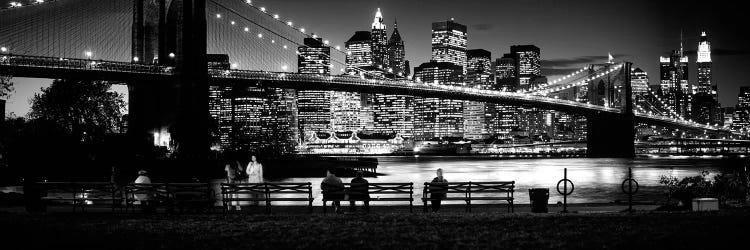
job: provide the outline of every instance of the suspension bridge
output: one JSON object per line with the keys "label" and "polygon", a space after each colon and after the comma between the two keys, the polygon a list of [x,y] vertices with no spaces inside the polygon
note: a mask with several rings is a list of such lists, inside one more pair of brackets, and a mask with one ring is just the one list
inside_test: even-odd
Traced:
{"label": "suspension bridge", "polygon": [[[717,133],[729,133],[728,128],[707,124],[700,124],[675,116],[666,105],[654,95],[653,102],[641,101],[633,102],[630,78],[631,62],[612,62],[600,67],[579,70],[547,84],[524,91],[508,92],[403,80],[393,80],[365,76],[369,73],[362,69],[359,76],[344,75],[345,50],[326,39],[325,45],[331,47],[330,62],[331,72],[342,72],[338,75],[297,74],[297,47],[304,46],[303,38],[319,36],[301,25],[250,1],[224,0],[37,0],[7,3],[0,11],[0,73],[18,77],[49,78],[72,78],[110,81],[128,85],[130,93],[129,134],[147,143],[153,131],[169,126],[175,132],[172,137],[186,155],[203,155],[208,149],[208,85],[252,86],[306,90],[329,90],[406,95],[475,101],[549,109],[585,116],[587,120],[588,152],[589,156],[632,156],[634,152],[634,124],[644,123]],[[619,95],[591,98],[595,102],[584,102],[560,94],[590,85],[604,78],[619,78]],[[207,54],[226,54],[230,56],[231,69],[208,69]]]}

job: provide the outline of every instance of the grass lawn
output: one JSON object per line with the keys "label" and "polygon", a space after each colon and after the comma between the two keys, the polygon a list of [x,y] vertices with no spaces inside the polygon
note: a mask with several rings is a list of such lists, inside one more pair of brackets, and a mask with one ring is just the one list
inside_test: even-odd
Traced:
{"label": "grass lawn", "polygon": [[569,249],[592,248],[641,249],[664,248],[674,249],[697,248],[703,249],[728,247],[734,244],[747,245],[750,222],[750,209],[732,209],[719,212],[702,213],[682,212],[653,212],[590,214],[543,214],[517,213],[513,214],[481,213],[412,214],[406,213],[341,214],[219,214],[148,215],[138,214],[59,214],[33,215],[22,213],[0,213],[1,237],[4,246],[18,243],[20,247],[7,249],[69,248],[76,249],[277,249],[300,248],[331,249],[400,249],[407,248],[430,249],[502,248],[536,249],[540,248]]}

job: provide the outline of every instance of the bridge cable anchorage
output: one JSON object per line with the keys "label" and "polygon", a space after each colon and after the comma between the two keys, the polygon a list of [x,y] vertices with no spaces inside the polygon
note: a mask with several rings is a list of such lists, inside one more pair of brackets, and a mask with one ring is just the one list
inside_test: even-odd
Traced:
{"label": "bridge cable anchorage", "polygon": [[[237,11],[229,7],[214,0],[209,0],[210,2],[223,9],[234,14],[247,21],[279,37],[300,47],[309,47],[292,39],[282,35],[244,16]],[[243,1],[243,2],[255,10],[267,16],[289,28],[309,38],[317,38],[317,35],[311,35],[305,32],[304,28],[298,28],[293,26],[291,21],[283,22],[278,14],[272,14],[263,7],[259,7],[252,4],[252,1]],[[375,74],[359,67],[346,67],[346,63],[333,58],[329,55],[322,53],[317,53],[317,55],[323,55],[332,61],[342,65],[342,70],[346,68],[354,70],[361,74],[367,75],[377,79],[385,79],[385,77]],[[341,46],[332,46],[324,41],[324,46],[328,47],[332,50],[346,56],[346,52],[339,47]],[[217,14],[217,19],[220,18],[220,14]],[[322,62],[314,62],[322,65]]]}

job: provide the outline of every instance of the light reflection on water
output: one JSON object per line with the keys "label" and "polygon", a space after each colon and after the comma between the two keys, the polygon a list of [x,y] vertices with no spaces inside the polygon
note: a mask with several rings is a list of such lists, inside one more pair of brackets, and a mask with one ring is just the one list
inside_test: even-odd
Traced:
{"label": "light reflection on water", "polygon": [[[563,197],[555,191],[555,186],[562,177],[564,169],[568,168],[568,178],[575,183],[575,192],[567,198],[569,203],[608,203],[616,200],[627,201],[627,196],[622,193],[620,185],[627,176],[629,167],[633,168],[633,175],[640,185],[640,189],[634,197],[634,201],[653,202],[660,202],[664,200],[663,189],[658,182],[661,175],[671,175],[680,178],[698,175],[704,170],[710,171],[711,175],[727,172],[744,167],[747,162],[735,159],[709,158],[659,158],[614,159],[602,158],[530,159],[502,159],[436,156],[422,157],[379,157],[378,173],[386,175],[367,179],[371,182],[414,182],[415,205],[421,204],[423,183],[434,178],[436,168],[442,168],[446,179],[457,182],[470,181],[516,181],[516,204],[529,204],[528,188],[550,188],[550,203],[562,202]],[[321,206],[320,183],[324,177],[315,178],[291,178],[281,179],[285,182],[313,182],[314,204]],[[352,178],[342,178],[346,183]],[[278,205],[296,203],[273,203]],[[372,205],[383,204],[385,202],[377,202]],[[406,204],[403,202],[396,202],[392,204]]]}

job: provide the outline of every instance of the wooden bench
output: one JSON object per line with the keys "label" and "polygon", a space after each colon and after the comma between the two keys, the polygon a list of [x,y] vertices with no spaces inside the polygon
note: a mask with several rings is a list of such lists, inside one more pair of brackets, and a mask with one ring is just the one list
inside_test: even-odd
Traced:
{"label": "wooden bench", "polygon": [[80,183],[74,182],[40,182],[35,184],[40,188],[42,196],[39,198],[46,204],[54,202],[71,203],[74,213],[79,206],[82,212],[85,212],[85,208],[93,206],[102,205],[109,207],[112,211],[121,206],[123,200],[122,193],[113,183],[105,182],[84,182]]}
{"label": "wooden bench", "polygon": [[126,211],[131,210],[136,201],[143,201],[147,200],[150,202],[159,203],[167,207],[168,211],[172,211],[176,207],[183,212],[185,208],[204,209],[210,211],[214,208],[215,193],[212,189],[209,183],[128,183],[125,188],[125,195]]}
{"label": "wooden bench", "polygon": [[[441,200],[451,201],[452,200],[460,200],[466,202],[465,212],[471,212],[471,201],[476,200],[484,200],[488,201],[497,200],[508,202],[508,212],[513,212],[514,193],[515,181],[502,181],[500,182],[458,182],[436,183],[428,182],[424,183],[423,195],[422,200],[424,204],[423,208],[423,212],[428,212],[428,201]],[[438,199],[436,198],[430,198],[430,194],[445,194],[446,197]],[[505,194],[503,195],[493,195],[495,194]]]}
{"label": "wooden bench", "polygon": [[266,182],[262,183],[221,183],[222,202],[225,209],[234,202],[251,201],[255,201],[259,202],[264,201],[266,204],[266,212],[270,212],[272,202],[277,201],[304,201],[308,203],[308,209],[311,213],[313,208],[312,186],[310,182],[302,183],[289,183]]}
{"label": "wooden bench", "polygon": [[[378,201],[408,201],[410,204],[410,212],[413,212],[413,183],[367,183],[365,187],[365,183],[343,183],[343,187],[339,186],[334,186],[324,183],[322,187],[323,200],[323,211],[326,212],[327,204],[328,201],[334,202],[347,201],[365,201],[369,202]],[[385,197],[379,197],[379,195],[385,195]]]}
{"label": "wooden bench", "polygon": [[128,183],[125,187],[125,208],[126,212],[134,209],[133,207],[136,202],[143,203],[141,202],[147,201],[156,203],[169,204],[169,195],[166,183]]}

